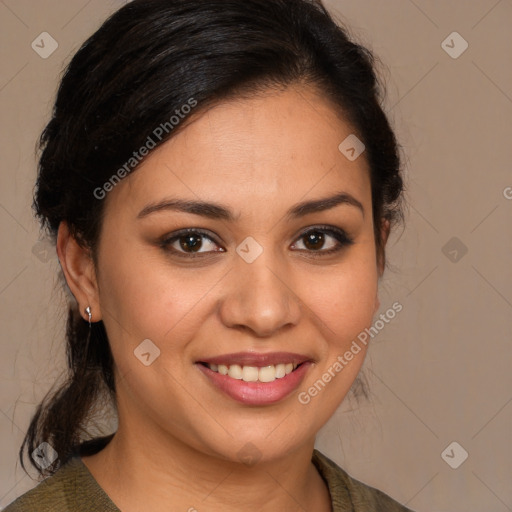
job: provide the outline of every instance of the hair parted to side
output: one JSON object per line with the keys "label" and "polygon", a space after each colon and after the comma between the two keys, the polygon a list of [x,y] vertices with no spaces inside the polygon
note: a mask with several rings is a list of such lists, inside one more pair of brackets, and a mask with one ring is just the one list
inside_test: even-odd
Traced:
{"label": "hair parted to side", "polygon": [[[381,219],[388,219],[392,226],[403,219],[401,203],[403,186],[397,142],[381,104],[381,87],[376,76],[373,57],[370,51],[349,39],[346,31],[334,21],[319,0],[134,0],[116,12],[84,43],[71,60],[60,83],[51,119],[40,137],[40,156],[34,206],[43,228],[55,239],[60,222],[67,221],[72,234],[83,247],[89,249],[94,262],[105,202],[94,193],[133,157],[133,152],[143,146],[156,127],[165,122],[193,98],[197,106],[190,115],[200,115],[201,111],[223,100],[272,88],[281,88],[298,83],[311,85],[334,105],[351,124],[366,148],[365,153],[370,169],[373,215],[377,252],[383,251],[380,229]],[[88,421],[95,404],[106,397],[115,401],[113,362],[106,331],[101,321],[93,324],[89,335],[89,327],[73,303],[69,309],[67,329],[68,378],[56,392],[50,392],[36,410],[19,453],[23,469],[25,452],[42,477],[52,474],[74,454],[101,450],[101,442],[89,438]],[[57,461],[43,471],[30,455],[43,442],[49,443],[58,453]],[[165,131],[156,146],[160,145],[179,131],[185,123],[181,122],[173,129]]]}

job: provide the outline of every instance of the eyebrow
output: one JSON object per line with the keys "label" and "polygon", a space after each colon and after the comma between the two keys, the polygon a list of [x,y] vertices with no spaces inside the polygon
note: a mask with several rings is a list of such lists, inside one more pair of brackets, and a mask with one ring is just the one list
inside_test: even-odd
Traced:
{"label": "eyebrow", "polygon": [[[153,213],[170,210],[198,215],[213,219],[218,219],[233,222],[239,219],[240,214],[236,215],[228,208],[217,203],[211,202],[193,200],[175,199],[166,199],[166,200],[148,205],[141,210],[137,216],[138,219],[144,218]],[[290,220],[299,218],[309,214],[328,210],[342,204],[352,206],[360,210],[364,216],[365,211],[362,203],[350,194],[346,192],[340,192],[332,196],[298,203],[290,208],[284,216]]]}

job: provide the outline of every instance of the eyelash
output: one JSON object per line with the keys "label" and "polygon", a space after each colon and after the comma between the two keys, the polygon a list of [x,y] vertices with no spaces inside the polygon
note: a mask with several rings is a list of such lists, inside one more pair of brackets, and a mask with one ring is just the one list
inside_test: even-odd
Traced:
{"label": "eyelash", "polygon": [[[300,234],[296,240],[300,240],[310,233],[322,233],[332,236],[338,243],[337,247],[326,250],[313,250],[301,249],[301,251],[309,252],[314,257],[324,257],[338,252],[354,243],[354,240],[343,230],[329,226],[316,226],[309,227]],[[201,258],[212,252],[226,252],[224,251],[207,251],[200,253],[189,253],[177,250],[169,247],[172,243],[189,234],[201,235],[217,245],[219,245],[207,232],[201,229],[189,228],[179,231],[164,239],[159,244],[164,251],[170,251],[179,257],[190,259]]]}

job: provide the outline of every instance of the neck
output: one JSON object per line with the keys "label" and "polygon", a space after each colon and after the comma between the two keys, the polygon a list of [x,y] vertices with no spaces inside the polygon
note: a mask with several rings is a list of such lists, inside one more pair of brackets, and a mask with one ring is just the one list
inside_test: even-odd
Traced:
{"label": "neck", "polygon": [[100,485],[120,510],[127,512],[142,510],[168,511],[170,503],[174,509],[194,512],[203,510],[227,512],[245,510],[273,511],[278,510],[313,510],[330,512],[331,508],[328,489],[311,461],[314,444],[314,439],[292,452],[271,460],[258,462],[252,465],[223,459],[216,454],[206,454],[169,436],[148,436],[136,431],[124,429],[120,427],[108,445],[96,455],[82,457],[83,462]]}

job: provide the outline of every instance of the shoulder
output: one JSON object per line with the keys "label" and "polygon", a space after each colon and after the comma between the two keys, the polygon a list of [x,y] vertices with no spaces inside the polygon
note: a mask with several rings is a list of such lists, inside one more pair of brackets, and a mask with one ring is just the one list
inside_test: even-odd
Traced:
{"label": "shoulder", "polygon": [[313,454],[313,462],[328,485],[333,503],[333,511],[346,510],[347,502],[351,504],[354,512],[413,512],[412,510],[399,503],[383,492],[353,478],[335,463],[316,449]]}
{"label": "shoulder", "polygon": [[19,497],[5,508],[2,512],[71,512],[118,511],[111,502],[109,503],[101,488],[96,483],[79,457],[74,456],[70,459],[51,476],[42,481],[35,487]]}
{"label": "shoulder", "polygon": [[62,466],[51,476],[42,481],[35,487],[19,497],[6,508],[3,512],[27,512],[37,510],[41,512],[67,512],[69,510],[69,499],[75,488],[78,466],[77,468],[76,459],[70,459],[67,463]]}

